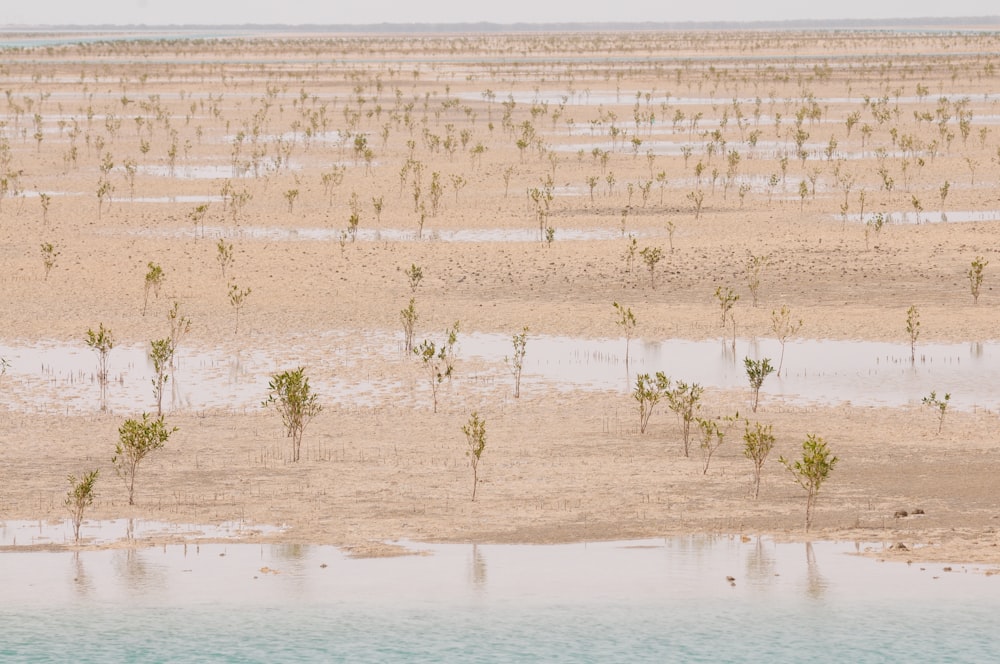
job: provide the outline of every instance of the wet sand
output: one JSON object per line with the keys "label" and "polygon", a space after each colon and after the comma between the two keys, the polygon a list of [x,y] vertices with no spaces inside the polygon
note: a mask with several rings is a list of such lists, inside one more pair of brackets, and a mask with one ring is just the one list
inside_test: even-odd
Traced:
{"label": "wet sand", "polygon": [[[48,341],[81,346],[85,331],[103,322],[124,348],[167,336],[166,312],[175,300],[193,325],[178,352],[178,385],[206,367],[184,366],[200,351],[221,353],[216,401],[172,403],[166,417],[179,431],[140,467],[135,507],[110,463],[123,418],[156,408],[151,392],[129,404],[112,380],[110,412],[99,411],[94,371],[16,365],[0,381],[0,463],[8,477],[0,494],[0,519],[63,519],[67,475],[99,467],[98,497],[87,518],[138,518],[183,523],[241,522],[284,528],[255,538],[377,549],[387,540],[550,543],[722,532],[802,537],[805,496],[776,458],[796,456],[809,432],[822,436],[841,460],[819,497],[811,538],[920,543],[921,559],[1000,562],[996,530],[997,404],[988,399],[948,411],[940,434],[935,413],[917,401],[891,406],[854,405],[849,389],[835,402],[817,403],[766,395],[752,414],[748,387],[707,388],[700,413],[707,418],[734,414],[772,425],[777,440],[756,501],[749,496],[750,464],[742,455],[742,425],[729,433],[705,474],[697,441],[685,459],[676,418],[661,403],[643,435],[622,366],[621,387],[584,388],[526,374],[517,400],[506,364],[462,353],[433,413],[426,370],[403,350],[399,314],[413,296],[419,316],[415,340],[438,339],[458,319],[462,333],[513,334],[528,326],[528,358],[534,334],[601,340],[620,337],[611,302],[632,308],[638,323],[631,346],[668,339],[722,339],[716,287],[733,288],[738,337],[772,339],[771,312],[785,304],[803,324],[796,338],[908,343],[906,310],[919,308],[921,344],[995,341],[995,221],[891,224],[879,231],[840,217],[846,188],[849,214],[883,212],[996,211],[997,142],[995,74],[972,54],[996,49],[991,36],[803,36],[793,52],[779,36],[737,34],[556,38],[541,65],[542,39],[519,36],[462,43],[457,53],[442,39],[257,41],[244,50],[227,44],[123,44],[12,53],[7,67],[6,172],[22,172],[0,201],[0,294],[5,348]],[[305,364],[325,409],[306,430],[302,461],[293,464],[279,416],[259,406],[266,397],[266,373]],[[475,503],[462,427],[474,409],[486,418],[488,433]],[[258,367],[249,386],[230,370],[235,353],[282,358],[281,366]],[[755,308],[744,271],[748,253],[771,256]],[[552,194],[542,225],[554,228],[554,242],[523,241],[540,227],[531,189]],[[989,260],[978,304],[973,303],[966,272],[977,255]],[[151,260],[167,277],[143,316],[144,278]],[[628,266],[629,233],[638,249],[662,248],[653,283],[640,255]],[[230,283],[251,290],[237,324],[228,296]],[[216,259],[219,238],[232,245],[235,259],[224,276]],[[60,252],[47,278],[38,247],[48,241]],[[796,155],[796,130],[810,134],[803,145],[836,146]],[[863,53],[889,53],[898,67],[885,71]],[[426,278],[412,292],[403,270],[420,265]],[[621,57],[582,64],[573,59],[588,52]],[[103,177],[114,187],[110,202],[95,194]],[[732,150],[741,155],[731,184],[725,182]],[[502,46],[529,52],[515,68]],[[206,199],[205,232],[191,218]],[[356,208],[360,229],[356,242],[346,232]],[[93,392],[55,405],[83,383]],[[133,365],[118,372],[132,381],[147,368]],[[665,359],[657,371],[688,381]],[[589,144],[612,144],[615,150],[595,156]],[[757,69],[761,57],[788,78]],[[695,64],[685,58],[695,50],[711,58]],[[539,89],[566,94],[545,103]],[[521,98],[504,116],[509,91]],[[135,163],[134,194],[125,165]],[[434,173],[442,189],[434,211]]]}

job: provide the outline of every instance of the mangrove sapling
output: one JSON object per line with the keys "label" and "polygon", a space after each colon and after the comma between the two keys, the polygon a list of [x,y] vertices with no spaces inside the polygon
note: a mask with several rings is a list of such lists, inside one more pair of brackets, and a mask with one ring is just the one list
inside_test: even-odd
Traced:
{"label": "mangrove sapling", "polygon": [[45,242],[47,243],[41,243],[41,253],[43,262],[44,274],[44,280],[47,280],[50,272],[56,264],[56,259],[60,254],[52,243]]}
{"label": "mangrove sapling", "polygon": [[105,409],[108,379],[108,357],[114,346],[114,340],[112,332],[101,323],[96,333],[91,329],[87,330],[85,343],[98,354],[98,370],[97,377],[100,388],[101,402],[101,410]]}
{"label": "mangrove sapling", "polygon": [[753,307],[757,307],[758,305],[762,276],[763,272],[770,263],[770,257],[768,254],[756,255],[750,253],[745,264],[745,270],[749,289],[751,293]]}
{"label": "mangrove sapling", "polygon": [[691,423],[696,419],[696,414],[700,407],[700,399],[705,388],[696,383],[688,384],[682,381],[666,392],[669,407],[677,416],[681,427],[685,458],[689,456],[689,448]]}
{"label": "mangrove sapling", "polygon": [[134,505],[134,485],[139,464],[152,452],[163,447],[172,433],[177,432],[177,427],[169,428],[165,425],[162,415],[152,421],[147,414],[143,412],[141,421],[136,419],[127,419],[119,429],[119,440],[116,444],[115,454],[112,460],[116,473],[124,482],[127,488],[129,505]]}
{"label": "mangrove sapling", "polygon": [[454,370],[455,352],[459,323],[457,320],[451,329],[447,331],[447,339],[438,346],[433,341],[425,340],[418,346],[413,349],[414,353],[420,357],[427,372],[432,392],[433,406],[433,412],[436,413],[438,402],[438,388],[443,381],[451,376]]}
{"label": "mangrove sapling", "polygon": [[170,331],[169,338],[171,349],[170,366],[173,367],[173,359],[183,337],[190,331],[191,323],[190,319],[180,313],[180,303],[175,300],[170,310],[168,310],[167,317]]}
{"label": "mangrove sapling", "polygon": [[625,358],[626,372],[628,371],[630,342],[636,325],[636,320],[630,308],[626,308],[618,303],[613,301],[613,306],[618,316],[616,324],[621,327],[626,339],[626,353]]}
{"label": "mangrove sapling", "polygon": [[752,430],[747,420],[744,435],[744,456],[753,463],[753,499],[757,499],[759,495],[760,482],[762,468],[775,443],[775,438],[772,432],[772,425],[763,425],[759,422],[755,422]]}
{"label": "mangrove sapling", "polygon": [[188,215],[188,218],[193,222],[195,229],[195,237],[197,237],[198,226],[202,225],[202,237],[204,237],[204,219],[207,214],[209,207],[209,203],[204,203],[195,207]]}
{"label": "mangrove sapling", "polygon": [[623,255],[625,263],[625,272],[631,274],[635,262],[635,258],[638,251],[637,241],[634,235],[630,234],[629,237],[629,242]]}
{"label": "mangrove sapling", "polygon": [[94,488],[100,471],[96,469],[82,474],[79,480],[72,474],[67,477],[70,487],[64,500],[64,504],[70,513],[74,532],[74,542],[78,544],[80,540],[80,531],[86,508],[91,506],[95,497]]}
{"label": "mangrove sapling", "polygon": [[148,296],[151,289],[154,293],[157,300],[165,277],[162,267],[150,261],[147,266],[148,268],[144,282],[144,304],[142,314],[145,315],[148,302]]}
{"label": "mangrove sapling", "polygon": [[411,290],[414,294],[423,279],[424,275],[421,267],[411,264],[411,267],[405,271]]}
{"label": "mangrove sapling", "polygon": [[908,334],[911,345],[911,364],[915,363],[915,347],[919,334],[920,323],[919,318],[919,313],[915,305],[911,305],[907,311],[906,322],[906,330]]}
{"label": "mangrove sapling", "polygon": [[654,407],[669,392],[671,381],[663,372],[657,372],[654,379],[648,373],[637,375],[636,386],[633,392],[633,398],[639,403],[640,433],[645,433],[650,418]]}
{"label": "mangrove sapling", "polygon": [[316,394],[311,391],[308,378],[304,373],[304,367],[273,374],[268,386],[269,394],[267,399],[261,404],[265,407],[274,406],[281,415],[286,434],[292,441],[292,462],[299,462],[301,443],[305,427],[322,409]]}
{"label": "mangrove sapling", "polygon": [[983,274],[984,268],[988,265],[989,261],[984,261],[982,256],[978,256],[972,262],[967,274],[970,285],[971,293],[974,299],[974,304],[978,304],[978,300],[983,280]]}
{"label": "mangrove sapling", "polygon": [[519,391],[524,359],[526,352],[527,335],[529,328],[525,326],[520,334],[516,334],[512,336],[513,352],[512,357],[505,357],[504,361],[508,368],[511,372],[514,379],[514,398],[519,398]]}
{"label": "mangrove sapling", "polygon": [[939,192],[939,196],[941,203],[941,208],[942,220],[944,221],[947,219],[945,213],[945,203],[950,189],[950,185],[949,181],[945,180],[944,184],[940,187]]}
{"label": "mangrove sapling", "polygon": [[738,411],[735,415],[725,416],[715,420],[711,419],[695,418],[701,433],[701,447],[703,454],[703,475],[707,474],[711,459],[716,450],[723,444],[726,435],[739,419]]}
{"label": "mangrove sapling", "polygon": [[244,289],[239,289],[235,283],[231,283],[229,288],[228,297],[235,314],[235,321],[234,334],[238,333],[238,326],[240,313],[245,305],[246,298],[250,295],[252,291],[249,287]]}
{"label": "mangrove sapling", "polygon": [[226,243],[224,240],[220,239],[217,244],[217,251],[216,258],[222,272],[222,276],[225,281],[226,277],[226,270],[234,264],[234,251],[232,243]]}
{"label": "mangrove sapling", "polygon": [[950,393],[945,393],[943,399],[937,399],[935,391],[932,391],[929,396],[922,399],[922,403],[932,407],[937,410],[938,420],[938,434],[941,433],[948,405],[950,401]]}
{"label": "mangrove sapling", "polygon": [[640,251],[640,254],[648,269],[650,274],[651,289],[655,289],[655,270],[656,266],[662,257],[662,249],[658,247],[647,247]]}
{"label": "mangrove sapling", "polygon": [[418,319],[418,315],[415,306],[415,298],[411,297],[408,306],[400,311],[400,317],[403,328],[404,336],[404,351],[408,354],[413,351],[413,342],[415,326]]}
{"label": "mangrove sapling", "polygon": [[715,292],[715,297],[719,303],[721,314],[721,326],[725,327],[727,319],[730,315],[736,303],[741,297],[728,287],[724,289],[720,285]]}
{"label": "mangrove sapling", "polygon": [[780,343],[781,348],[778,368],[776,372],[780,376],[783,363],[783,357],[785,350],[785,344],[790,337],[796,334],[803,324],[801,318],[796,322],[792,320],[791,311],[786,305],[782,305],[781,310],[772,310],[771,317],[772,325],[772,329]]}
{"label": "mangrove sapling", "polygon": [[769,357],[761,360],[753,360],[747,356],[744,361],[746,372],[753,396],[752,407],[752,411],[756,412],[759,401],[759,392],[762,385],[767,376],[775,370],[770,363]]}
{"label": "mangrove sapling", "polygon": [[803,444],[802,458],[792,462],[780,456],[778,461],[791,473],[798,484],[807,491],[807,500],[805,520],[805,531],[809,531],[812,521],[812,512],[820,489],[839,460],[837,456],[832,456],[826,444],[823,439],[813,434],[809,434]]}
{"label": "mangrove sapling", "polygon": [[687,199],[691,201],[694,206],[694,212],[695,220],[699,220],[704,199],[704,191],[698,189],[687,194]]}
{"label": "mangrove sapling", "polygon": [[481,457],[486,445],[486,435],[485,420],[480,418],[475,410],[466,425],[462,426],[462,430],[465,435],[468,447],[466,454],[469,456],[474,478],[473,480],[472,501],[475,501],[478,482],[478,467]]}
{"label": "mangrove sapling", "polygon": [[47,216],[51,202],[51,195],[43,192],[39,194],[40,204],[42,208],[43,216],[43,226],[47,224]]}
{"label": "mangrove sapling", "polygon": [[174,349],[171,338],[152,340],[149,357],[153,364],[154,374],[152,381],[154,397],[157,405],[157,416],[162,415],[162,405],[163,389],[169,378],[168,369],[173,361]]}
{"label": "mangrove sapling", "polygon": [[883,213],[880,212],[873,215],[868,220],[865,225],[865,232],[866,250],[869,249],[869,239],[870,235],[874,235],[876,241],[885,223],[885,217]]}

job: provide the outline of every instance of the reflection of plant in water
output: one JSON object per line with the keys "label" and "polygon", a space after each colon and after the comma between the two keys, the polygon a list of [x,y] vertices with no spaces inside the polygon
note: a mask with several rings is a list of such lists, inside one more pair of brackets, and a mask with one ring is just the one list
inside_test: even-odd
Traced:
{"label": "reflection of plant in water", "polygon": [[73,572],[73,578],[76,589],[80,592],[85,594],[91,590],[92,586],[87,576],[79,551],[74,551],[73,560],[74,569]]}
{"label": "reflection of plant in water", "polygon": [[811,542],[806,542],[805,544],[807,567],[807,594],[814,599],[820,599],[824,593],[827,587],[827,582],[820,572],[817,563],[814,549]]}
{"label": "reflection of plant in water", "polygon": [[771,549],[773,542],[768,541],[766,546],[763,537],[757,536],[751,549],[746,558],[746,574],[748,578],[759,581],[767,581],[772,580],[775,575],[775,559],[772,554]]}
{"label": "reflection of plant in water", "polygon": [[475,586],[479,588],[485,586],[487,579],[486,561],[477,545],[473,543],[472,548],[472,558],[471,563],[472,581]]}
{"label": "reflection of plant in water", "polygon": [[114,346],[114,339],[111,330],[104,327],[103,322],[96,333],[91,329],[87,329],[87,335],[85,340],[87,345],[98,354],[98,372],[97,376],[100,387],[101,401],[101,410],[105,409],[108,379],[108,357],[110,352]]}

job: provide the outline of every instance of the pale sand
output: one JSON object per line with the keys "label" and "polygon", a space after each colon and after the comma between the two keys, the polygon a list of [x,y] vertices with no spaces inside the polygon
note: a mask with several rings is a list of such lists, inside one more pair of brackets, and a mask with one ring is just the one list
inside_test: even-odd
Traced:
{"label": "pale sand", "polygon": [[[263,134],[280,134],[301,121],[299,89],[330,105],[328,132],[345,128],[344,101],[367,96],[359,124],[376,156],[372,176],[346,146],[295,143],[290,157],[297,170],[232,181],[253,193],[238,226],[343,229],[347,224],[351,191],[361,203],[361,228],[416,230],[411,173],[400,193],[399,175],[411,133],[391,118],[396,85],[412,108],[415,159],[424,163],[423,195],[429,209],[430,172],[440,172],[444,188],[439,215],[427,215],[424,233],[473,228],[538,229],[524,191],[553,171],[550,159],[528,149],[523,161],[501,122],[505,92],[572,88],[613,95],[620,84],[622,103],[605,106],[630,130],[635,90],[719,99],[716,105],[670,107],[704,114],[703,131],[730,106],[725,137],[743,153],[739,176],[780,173],[777,159],[747,156],[730,103],[732,98],[762,96],[765,116],[774,90],[783,138],[792,127],[802,88],[748,68],[745,81],[688,71],[675,83],[672,61],[661,79],[627,73],[620,82],[578,70],[572,83],[528,72],[504,83],[478,65],[423,67],[415,83],[411,65],[377,65],[347,81],[341,68],[274,80],[230,65],[225,86],[186,52],[175,64],[103,65],[97,46],[89,53],[19,54],[7,64],[14,103],[51,91],[41,115],[77,114],[82,132],[104,137],[115,162],[115,201],[97,218],[98,151],[78,136],[79,164],[62,173],[69,140],[50,120],[39,149],[33,140],[32,110],[18,118],[7,104],[7,125],[29,128],[10,140],[11,165],[28,191],[80,193],[53,197],[46,224],[37,198],[1,200],[0,297],[4,341],[79,340],[101,321],[125,344],[166,336],[165,311],[175,298],[193,321],[189,347],[275,348],[325,330],[346,330],[361,349],[368,331],[399,331],[399,313],[411,295],[403,269],[419,264],[427,277],[417,291],[418,341],[460,320],[463,331],[618,337],[611,303],[618,300],[636,312],[638,339],[719,337],[716,286],[732,286],[741,296],[736,313],[740,336],[770,336],[770,311],[784,304],[804,320],[801,337],[906,341],[905,312],[911,304],[920,308],[921,342],[995,339],[997,223],[892,225],[866,247],[863,225],[836,220],[843,199],[826,158],[789,159],[786,194],[721,192],[727,162],[716,153],[702,177],[706,203],[697,221],[688,198],[698,158],[656,156],[652,171],[668,174],[663,206],[657,183],[643,207],[638,186],[651,176],[643,147],[612,153],[607,169],[618,181],[609,196],[601,166],[589,153],[557,152],[554,185],[575,191],[551,202],[556,242],[456,243],[437,241],[288,241],[235,239],[235,282],[251,289],[237,336],[213,238],[166,237],[159,231],[190,231],[193,203],[130,203],[121,160],[164,166],[171,139],[157,122],[148,156],[140,153],[134,118],[150,94],[158,94],[190,156],[176,164],[229,164],[233,135],[256,111],[269,83],[277,90]],[[627,392],[564,391],[526,377],[517,401],[506,366],[460,360],[434,415],[423,368],[400,352],[347,363],[344,348],[331,347],[327,364],[308,367],[309,374],[358,380],[397,378],[401,387],[363,407],[338,406],[332,399],[306,432],[303,461],[293,465],[278,414],[258,409],[240,413],[188,410],[167,413],[178,432],[140,467],[136,506],[131,507],[110,462],[123,414],[0,411],[0,517],[60,520],[67,474],[100,467],[98,497],[87,518],[129,517],[205,524],[234,520],[287,526],[277,540],[337,544],[373,553],[387,540],[537,543],[655,536],[706,531],[801,537],[805,496],[776,458],[796,455],[807,432],[823,436],[841,460],[820,496],[810,537],[924,544],[900,557],[999,563],[996,494],[1000,458],[995,411],[949,412],[940,436],[931,410],[790,404],[766,397],[756,415],[749,412],[749,391],[706,391],[703,415],[740,414],[773,425],[779,443],[766,466],[759,500],[749,499],[750,463],[742,457],[740,431],[733,432],[703,476],[698,446],[684,459],[675,417],[661,404],[641,436],[635,402]],[[996,102],[981,99],[997,85],[981,62],[958,58],[953,81],[942,55],[888,74],[844,72],[802,83],[817,98],[851,96],[851,103],[820,102],[830,121],[802,124],[815,144],[836,136],[840,152],[860,151],[861,124],[874,127],[867,145],[892,149],[889,127],[926,143],[940,138],[937,123],[913,121],[914,108],[933,113],[941,91],[970,95],[972,134],[964,143],[953,120],[953,146],[918,168],[910,157],[910,190],[905,192],[899,156],[885,159],[898,185],[891,193],[879,190],[878,159],[849,160],[841,168],[855,178],[849,210],[856,214],[860,188],[867,190],[866,210],[911,211],[914,196],[928,212],[940,209],[939,187],[948,179],[947,211],[997,209],[997,128],[976,118],[997,113]],[[559,241],[560,228],[619,229],[629,181],[636,184],[626,231],[645,233],[638,245],[669,247],[664,224],[675,222],[674,250],[660,263],[655,290],[641,264],[625,273],[625,240]],[[910,38],[880,44],[872,39],[805,40],[798,53],[884,52],[995,51],[995,38]],[[566,137],[565,119],[573,116],[577,132],[599,117],[598,106],[567,106],[552,133],[552,105],[533,123],[548,145],[607,140],[608,118],[597,136]],[[156,177],[138,174],[136,196],[217,195],[223,181]],[[476,503],[461,428],[474,409],[485,416],[489,432]],[[270,73],[283,58],[311,59],[311,49],[258,44],[248,51],[200,48],[199,57],[262,60]],[[859,99],[899,88],[910,97],[921,82],[932,91],[922,102],[901,102],[899,118],[879,126]],[[742,268],[748,251],[774,257],[764,276],[760,307],[752,308]],[[430,152],[422,136],[425,114],[430,134],[472,132],[465,150]],[[164,291],[141,316],[147,262],[158,262],[167,274]],[[990,260],[980,302],[974,307],[965,274],[977,254]],[[320,177],[337,160],[349,164],[329,206]],[[814,168],[828,185],[800,206],[797,186]],[[44,281],[39,243],[53,241],[62,255]],[[697,48],[706,54],[734,55],[744,35]],[[232,217],[213,202],[205,224],[234,230]],[[382,76],[381,118],[363,116],[374,106],[374,74]],[[119,135],[111,141],[102,115],[108,110],[123,120]],[[445,88],[474,96],[442,111]],[[760,120],[761,141],[775,141],[774,121]],[[848,138],[844,119],[856,109],[863,118]],[[480,140],[488,150],[475,167],[468,151]],[[532,117],[524,102],[512,114],[515,127]],[[495,90],[490,133],[483,90]],[[221,93],[220,119],[213,119],[208,95]],[[19,390],[16,377],[0,377],[0,391]],[[927,514],[896,520],[895,510],[916,508]],[[376,221],[370,198],[384,196],[382,218]],[[292,214],[282,193],[300,189]],[[568,53],[589,44],[562,37]],[[502,171],[516,168],[506,198]],[[86,101],[79,79],[82,70],[94,99]],[[600,176],[592,203],[585,179]],[[781,51],[765,34],[760,52]],[[451,175],[468,180],[455,198]],[[130,104],[122,111],[122,75]],[[391,123],[387,148],[378,133]],[[752,130],[752,103],[742,109]],[[721,172],[713,195],[709,173]],[[88,129],[86,106],[97,114]]]}

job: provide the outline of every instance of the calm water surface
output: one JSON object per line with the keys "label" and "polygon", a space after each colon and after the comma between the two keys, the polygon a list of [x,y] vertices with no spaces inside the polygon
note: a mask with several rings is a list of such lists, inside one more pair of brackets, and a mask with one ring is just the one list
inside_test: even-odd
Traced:
{"label": "calm water surface", "polygon": [[683,538],[545,546],[406,544],[428,555],[355,560],[330,547],[287,545],[197,545],[59,553],[0,552],[0,583],[6,600],[0,607],[0,660],[19,662],[171,662],[378,661],[382,662],[839,661],[864,662],[933,661],[992,661],[1000,646],[994,620],[1000,607],[1000,576],[988,577],[972,568],[880,562],[848,554],[873,546],[849,543],[779,544],[769,540],[721,536],[692,536]]}

